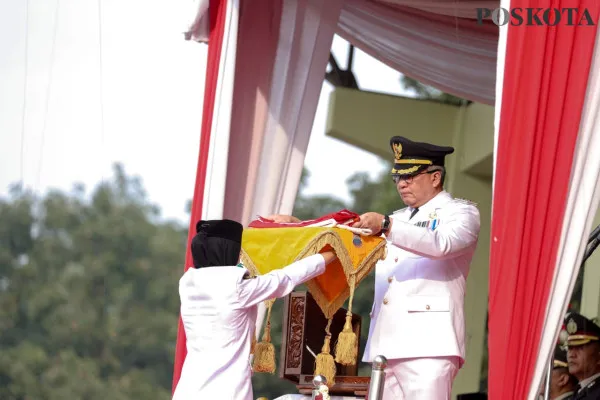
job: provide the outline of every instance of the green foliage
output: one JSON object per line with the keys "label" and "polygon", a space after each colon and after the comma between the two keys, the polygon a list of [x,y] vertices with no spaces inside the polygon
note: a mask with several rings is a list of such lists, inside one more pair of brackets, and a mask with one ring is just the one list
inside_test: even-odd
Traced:
{"label": "green foliage", "polygon": [[[38,400],[87,399],[91,400],[170,399],[179,302],[177,284],[182,272],[187,231],[177,223],[161,221],[158,208],[149,202],[139,178],[127,176],[118,164],[110,181],[100,183],[90,194],[82,185],[75,185],[71,192],[51,191],[40,198],[17,185],[12,187],[8,198],[0,198],[0,364],[0,400]],[[345,208],[358,212],[375,211],[386,213],[403,207],[386,168],[374,180],[365,174],[357,174],[348,179],[352,200],[351,204],[329,196],[307,196],[300,190],[293,213],[304,220]],[[275,375],[255,374],[253,378],[255,397],[264,396],[272,400],[282,394],[296,392],[295,386]],[[373,294],[373,281],[369,276],[356,292],[353,310],[363,316],[362,349],[365,343]],[[273,309],[272,330],[278,358],[281,347],[282,301],[276,301]],[[308,184],[309,173],[304,171],[302,189]],[[370,373],[367,367],[362,369],[362,374]]]}
{"label": "green foliage", "polygon": [[15,186],[9,198],[0,200],[0,305],[0,398],[8,400],[43,399],[169,399],[179,303],[176,286],[182,270],[186,231],[173,222],[158,222],[157,208],[148,202],[139,179],[127,177],[121,166],[116,166],[112,180],[101,184],[88,196],[80,184],[70,193],[52,191],[40,198]]}
{"label": "green foliage", "polygon": [[310,178],[310,173],[305,167],[302,172],[301,180],[298,193],[299,193],[295,200],[293,215],[302,220],[312,219],[347,208],[347,205],[341,200],[327,195],[305,196],[303,192],[307,185]]}

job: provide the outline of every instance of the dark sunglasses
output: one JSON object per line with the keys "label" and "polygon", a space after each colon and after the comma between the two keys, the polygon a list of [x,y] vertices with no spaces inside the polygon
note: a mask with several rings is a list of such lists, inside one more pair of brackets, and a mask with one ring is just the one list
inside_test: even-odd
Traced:
{"label": "dark sunglasses", "polygon": [[397,184],[401,181],[403,181],[407,183],[407,184],[411,184],[414,178],[420,175],[427,174],[431,174],[437,172],[442,172],[439,170],[432,170],[428,171],[424,171],[414,175],[406,176],[393,176],[392,179],[395,184]]}

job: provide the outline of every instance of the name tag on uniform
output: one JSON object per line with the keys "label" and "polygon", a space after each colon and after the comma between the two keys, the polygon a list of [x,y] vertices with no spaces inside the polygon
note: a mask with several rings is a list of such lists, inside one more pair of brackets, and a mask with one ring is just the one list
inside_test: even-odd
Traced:
{"label": "name tag on uniform", "polygon": [[435,230],[439,225],[440,220],[439,219],[435,211],[429,214],[429,220],[421,221],[415,223],[414,225],[417,226],[421,227],[430,228],[431,230]]}

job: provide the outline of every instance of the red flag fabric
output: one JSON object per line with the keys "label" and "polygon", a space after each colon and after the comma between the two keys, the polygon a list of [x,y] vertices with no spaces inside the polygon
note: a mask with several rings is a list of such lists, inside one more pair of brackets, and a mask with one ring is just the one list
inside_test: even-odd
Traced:
{"label": "red flag fabric", "polygon": [[359,215],[346,209],[345,209],[328,214],[316,219],[306,220],[295,223],[278,223],[266,218],[260,216],[255,220],[252,221],[248,226],[251,228],[279,228],[286,227],[284,228],[299,227],[324,227],[338,225],[347,225],[351,223],[356,222],[360,219]]}

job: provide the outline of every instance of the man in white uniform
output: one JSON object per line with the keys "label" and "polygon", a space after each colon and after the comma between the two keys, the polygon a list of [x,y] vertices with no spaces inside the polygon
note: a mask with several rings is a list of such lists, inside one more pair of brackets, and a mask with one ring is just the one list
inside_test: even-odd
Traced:
{"label": "man in white uniform", "polygon": [[[394,167],[391,174],[400,196],[407,207],[394,213],[391,217],[372,212],[366,213],[352,226],[369,229],[376,235],[386,235],[388,243],[386,259],[378,263],[375,269],[375,293],[368,340],[363,358],[364,362],[372,362],[375,356],[383,354],[388,360],[383,396],[385,400],[451,400],[452,383],[465,358],[464,299],[469,268],[477,243],[480,227],[480,213],[473,203],[453,198],[443,188],[445,174],[444,161],[446,155],[453,153],[454,148],[414,142],[403,137],[395,136],[389,141],[394,154]],[[298,219],[289,216],[275,215],[268,218],[281,222],[293,222]]]}
{"label": "man in white uniform", "polygon": [[192,239],[191,249],[195,267],[188,269],[180,280],[179,289],[181,304],[181,313],[186,335],[187,354],[173,400],[252,400],[250,349],[255,327],[258,304],[266,300],[286,296],[297,286],[325,272],[325,266],[336,258],[334,252],[326,252],[308,257],[283,268],[251,279],[248,272],[239,262],[243,228],[241,224],[230,220],[199,221],[196,227],[197,235]]}
{"label": "man in white uniform", "polygon": [[394,154],[394,167],[391,174],[400,196],[407,207],[394,213],[391,217],[372,212],[364,214],[354,226],[371,229],[376,235],[384,234],[388,241],[388,256],[376,266],[375,291],[369,334],[363,360],[370,363],[376,355],[384,355],[388,360],[383,399],[424,400],[451,400],[452,383],[465,358],[464,299],[469,268],[477,243],[480,226],[480,215],[475,205],[467,201],[455,199],[443,189],[445,173],[444,162],[446,155],[453,153],[454,148],[414,142],[403,137],[395,136],[389,141]]}

